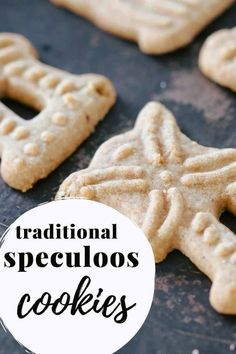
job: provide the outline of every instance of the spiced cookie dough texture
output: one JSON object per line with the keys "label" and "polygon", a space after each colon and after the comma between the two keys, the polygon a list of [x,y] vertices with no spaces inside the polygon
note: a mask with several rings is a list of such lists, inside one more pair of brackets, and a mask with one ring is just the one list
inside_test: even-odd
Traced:
{"label": "spiced cookie dough texture", "polygon": [[236,215],[236,149],[216,149],[202,146],[191,140],[181,133],[173,116],[162,104],[151,102],[145,106],[139,115],[134,129],[124,134],[114,137],[103,144],[96,153],[88,169],[83,170],[72,174],[63,182],[56,198],[79,197],[96,200],[114,208],[126,215],[141,227],[152,245],[155,256],[157,262],[161,262],[173,249],[177,249],[190,258],[195,265],[207,275],[213,282],[210,294],[211,305],[218,311],[227,314],[236,314],[236,235],[218,221],[221,213],[225,208]]}
{"label": "spiced cookie dough texture", "polygon": [[88,19],[99,27],[118,36],[131,40],[136,41],[143,52],[150,54],[161,54],[173,51],[190,43],[197,34],[208,24],[232,4],[234,0],[140,0],[62,0],[50,0],[57,5],[63,6]]}
{"label": "spiced cookie dough texture", "polygon": [[104,77],[92,74],[74,75],[47,65],[43,64],[37,60],[37,52],[26,38],[16,34],[2,33],[0,37],[0,97],[7,97],[21,102],[34,108],[41,112],[33,119],[28,121],[21,118],[0,102],[0,138],[1,174],[4,181],[12,187],[26,192],[40,179],[45,177],[73,152],[92,132],[96,124],[104,117],[115,101],[115,91],[109,80]]}
{"label": "spiced cookie dough texture", "polygon": [[199,60],[199,65],[202,72],[209,78],[219,84],[232,90],[236,92],[236,27],[231,29],[224,29],[216,32],[211,35],[206,41],[201,50]]}

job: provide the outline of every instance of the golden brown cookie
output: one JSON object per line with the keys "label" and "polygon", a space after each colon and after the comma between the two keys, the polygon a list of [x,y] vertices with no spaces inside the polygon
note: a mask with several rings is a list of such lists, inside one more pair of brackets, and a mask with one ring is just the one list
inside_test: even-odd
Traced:
{"label": "golden brown cookie", "polygon": [[12,187],[24,191],[32,187],[35,182],[45,177],[52,171],[64,160],[90,135],[98,121],[102,119],[115,101],[115,91],[109,80],[101,76],[92,74],[82,75],[73,75],[55,68],[43,64],[36,60],[37,55],[36,51],[24,37],[15,34],[1,33],[0,38],[0,97],[7,97],[17,100],[34,108],[40,112],[35,118],[29,121],[22,119],[0,102],[0,138],[1,172],[3,179]]}
{"label": "golden brown cookie", "polygon": [[88,169],[74,173],[63,182],[56,198],[73,197],[80,197],[97,200],[116,209],[129,217],[143,229],[153,248],[157,262],[164,260],[168,253],[176,248],[191,259],[193,263],[213,281],[210,296],[211,305],[218,311],[227,314],[236,314],[236,237],[230,230],[220,223],[219,218],[223,210],[227,209],[236,214],[236,149],[220,149],[204,147],[191,140],[181,133],[172,114],[163,106],[159,103],[151,102],[145,106],[139,115],[134,129],[124,134],[114,137],[103,144],[96,153]]}
{"label": "golden brown cookie", "polygon": [[233,3],[233,0],[154,0],[75,0],[50,0],[56,4],[65,7],[83,16],[91,21],[101,28],[116,35],[138,42],[141,50],[146,53],[153,54],[161,54],[173,51],[190,43],[193,39],[204,27]]}
{"label": "golden brown cookie", "polygon": [[209,78],[217,83],[230,89],[236,92],[236,27],[232,29],[224,29],[216,32],[209,37],[206,41],[201,50],[199,60],[199,65],[202,72]]}

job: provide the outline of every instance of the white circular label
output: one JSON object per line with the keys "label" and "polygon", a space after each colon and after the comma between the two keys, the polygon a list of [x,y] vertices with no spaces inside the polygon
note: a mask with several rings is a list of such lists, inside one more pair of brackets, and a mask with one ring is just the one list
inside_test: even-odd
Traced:
{"label": "white circular label", "polygon": [[33,352],[39,354],[63,353],[78,354],[111,354],[124,346],[138,331],[147,317],[152,302],[154,290],[155,266],[154,258],[150,245],[142,231],[126,217],[115,210],[98,202],[76,199],[71,199],[51,202],[30,210],[15,221],[3,236],[0,252],[0,316],[4,325],[20,343]]}

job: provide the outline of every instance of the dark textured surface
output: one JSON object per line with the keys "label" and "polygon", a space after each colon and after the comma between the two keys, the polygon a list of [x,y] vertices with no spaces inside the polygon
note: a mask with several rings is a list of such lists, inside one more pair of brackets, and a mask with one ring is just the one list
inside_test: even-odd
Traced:
{"label": "dark textured surface", "polygon": [[[118,92],[118,102],[107,117],[98,127],[95,133],[65,162],[45,180],[41,182],[32,190],[24,194],[12,190],[0,180],[0,233],[22,213],[39,203],[53,199],[58,186],[68,174],[80,168],[86,167],[97,148],[102,142],[113,135],[126,130],[133,126],[137,113],[149,99],[159,99],[174,111],[181,128],[191,138],[203,144],[218,147],[236,147],[236,95],[210,82],[201,75],[197,68],[197,57],[200,47],[206,36],[218,28],[231,27],[236,24],[236,5],[211,25],[188,47],[173,54],[158,58],[145,56],[139,52],[135,44],[129,43],[113,37],[100,31],[84,20],[64,10],[53,7],[47,0],[0,0],[0,31],[18,32],[27,36],[39,50],[42,61],[75,73],[94,72],[105,74],[112,79]],[[151,312],[145,324],[138,334],[120,353],[125,354],[191,354],[194,349],[198,349],[200,354],[224,354],[236,352],[233,345],[236,341],[236,317],[222,316],[214,312],[209,305],[208,298],[210,283],[188,260],[175,251],[165,262],[157,267],[156,292]],[[11,337],[0,330],[0,354],[25,353]],[[236,229],[235,219],[227,214],[223,219],[232,229]],[[24,117],[28,117],[27,111],[17,108]]]}

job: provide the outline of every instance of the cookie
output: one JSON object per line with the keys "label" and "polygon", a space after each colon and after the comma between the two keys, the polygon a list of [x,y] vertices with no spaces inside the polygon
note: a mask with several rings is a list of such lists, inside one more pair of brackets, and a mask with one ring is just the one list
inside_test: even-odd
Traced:
{"label": "cookie", "polygon": [[72,174],[63,182],[57,194],[57,198],[78,197],[99,201],[116,209],[130,218],[143,229],[153,248],[156,261],[160,262],[164,260],[169,252],[175,249],[179,250],[184,254],[213,281],[210,296],[211,305],[218,311],[227,314],[236,314],[236,235],[219,221],[220,214],[226,209],[236,214],[236,149],[216,149],[202,146],[191,140],[181,133],[172,114],[162,105],[153,101],[145,106],[139,115],[134,129],[129,132],[112,138],[103,144],[96,153],[88,169],[83,170]]}
{"label": "cookie", "polygon": [[50,0],[56,4],[65,7],[83,16],[91,21],[101,28],[107,31],[124,38],[138,42],[141,50],[146,53],[151,54],[160,54],[167,53],[189,44],[198,33],[210,22],[219,15],[235,1],[231,0],[207,0],[203,1],[199,0],[114,0],[103,0],[98,2],[97,0]]}
{"label": "cookie", "polygon": [[0,38],[0,96],[17,100],[36,109],[40,112],[35,118],[29,121],[22,119],[0,102],[0,141],[1,163],[1,174],[4,181],[12,187],[26,192],[40,179],[44,178],[74,151],[91,133],[98,122],[103,118],[115,101],[115,91],[109,80],[101,76],[92,74],[82,75],[73,75],[61,70],[43,64],[37,60],[37,52],[24,37],[15,34],[1,33]]}
{"label": "cookie", "polygon": [[209,78],[217,83],[230,89],[236,92],[236,27],[232,29],[224,29],[216,32],[209,37],[206,41],[201,50],[199,58],[199,65],[202,72]]}

